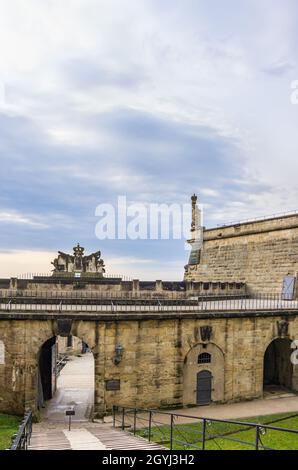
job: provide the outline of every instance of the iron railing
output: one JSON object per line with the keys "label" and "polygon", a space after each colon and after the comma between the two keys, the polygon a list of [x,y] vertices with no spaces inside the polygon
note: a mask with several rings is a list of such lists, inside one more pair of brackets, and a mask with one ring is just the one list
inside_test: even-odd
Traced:
{"label": "iron railing", "polygon": [[280,218],[288,216],[293,216],[298,215],[298,211],[296,210],[292,210],[294,211],[281,212],[273,214],[260,216],[257,217],[244,219],[236,221],[232,221],[224,224],[217,224],[217,228],[224,227],[228,227],[236,225],[250,223],[255,222],[268,221],[273,219]]}
{"label": "iron railing", "polygon": [[56,363],[56,376],[58,377],[62,369],[64,368],[68,361],[68,359],[67,355],[62,354],[58,356],[60,357],[59,358]]}
{"label": "iron railing", "polygon": [[33,419],[31,410],[24,415],[24,418],[19,428],[18,433],[12,436],[12,442],[11,446],[9,450],[27,450],[30,443],[30,441],[32,433],[32,425]]}
{"label": "iron railing", "polygon": [[84,312],[95,313],[120,313],[131,312],[140,313],[144,312],[169,313],[185,313],[192,312],[196,313],[230,311],[250,311],[254,312],[259,311],[294,311],[298,310],[298,299],[288,300],[285,296],[274,294],[263,294],[250,297],[245,296],[215,297],[210,297],[206,296],[189,299],[166,299],[162,298],[146,299],[130,299],[120,298],[94,297],[86,298],[85,296],[64,298],[51,296],[38,296],[30,298],[26,297],[0,297],[0,310],[6,312],[18,311],[43,313],[52,312],[75,312],[80,313]]}
{"label": "iron railing", "polygon": [[289,446],[291,450],[298,450],[298,430],[279,427],[272,424],[291,418],[297,418],[298,414],[293,414],[286,417],[277,419],[270,424],[266,424],[209,418],[198,417],[149,409],[144,409],[113,406],[113,426],[145,438],[150,442],[154,442],[172,450],[223,450],[228,449],[247,450],[251,449],[260,450],[277,450],[277,444],[279,450],[283,441],[281,437],[285,435],[294,437],[294,441]]}
{"label": "iron railing", "polygon": [[[33,280],[37,278],[53,278],[53,272],[47,273],[34,273],[30,272],[28,273],[23,273],[16,276],[17,279],[22,280]],[[105,278],[114,279],[120,279],[124,281],[132,281],[131,277],[124,275],[126,276],[119,274],[113,274],[105,273]],[[61,279],[60,277],[56,277],[57,280]],[[67,274],[71,275],[71,273],[64,273]]]}

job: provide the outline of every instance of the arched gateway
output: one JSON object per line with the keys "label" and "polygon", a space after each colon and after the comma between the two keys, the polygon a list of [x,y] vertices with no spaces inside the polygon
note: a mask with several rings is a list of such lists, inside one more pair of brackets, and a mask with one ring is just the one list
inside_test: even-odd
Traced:
{"label": "arched gateway", "polygon": [[94,408],[94,357],[88,345],[83,341],[76,337],[70,335],[66,337],[55,336],[46,341],[39,350],[38,356],[36,406],[42,416],[53,421],[61,421],[64,417],[66,411],[72,406],[75,411],[75,419],[82,421],[90,419],[92,416]]}
{"label": "arched gateway", "polygon": [[202,343],[195,345],[187,354],[184,361],[183,382],[183,401],[184,405],[207,405],[213,402],[219,402],[224,401],[224,384],[225,372],[224,374],[225,364],[224,355],[221,349],[210,341],[208,344]]}
{"label": "arched gateway", "polygon": [[294,377],[294,366],[291,360],[292,352],[292,341],[288,338],[277,338],[270,343],[265,352],[264,358],[263,381],[264,391],[277,388],[292,390],[295,388]]}
{"label": "arched gateway", "polygon": [[[5,360],[0,363],[0,411],[4,413],[23,414],[26,409],[37,410],[39,353],[43,345],[47,344],[49,353],[53,336],[76,336],[90,346],[94,357],[95,385],[94,413],[97,417],[112,409],[112,405],[144,407],[163,407],[189,405],[196,405],[201,398],[202,376],[199,372],[208,371],[211,379],[211,402],[230,402],[261,397],[263,393],[263,363],[265,383],[279,384],[298,391],[297,366],[290,363],[290,340],[281,338],[274,341],[264,356],[265,345],[269,345],[271,331],[277,330],[277,324],[287,315],[277,316],[275,312],[256,315],[252,312],[243,320],[238,313],[181,311],[165,312],[144,311],[142,306],[134,305],[134,310],[108,310],[106,306],[100,307],[104,311],[96,311],[93,304],[87,307],[83,302],[75,313],[43,311],[39,306],[33,305],[32,311],[8,311],[2,311],[0,319],[0,339],[5,345]],[[289,312],[289,337],[298,339],[298,313]],[[197,342],[201,332],[205,332],[208,324],[210,340],[206,336]]]}

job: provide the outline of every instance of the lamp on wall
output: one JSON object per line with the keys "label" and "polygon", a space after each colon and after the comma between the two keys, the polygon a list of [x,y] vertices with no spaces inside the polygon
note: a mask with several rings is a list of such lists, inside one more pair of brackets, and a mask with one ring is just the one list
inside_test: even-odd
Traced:
{"label": "lamp on wall", "polygon": [[115,356],[113,361],[115,365],[118,365],[121,361],[123,357],[124,349],[122,345],[121,344],[117,344],[115,348]]}

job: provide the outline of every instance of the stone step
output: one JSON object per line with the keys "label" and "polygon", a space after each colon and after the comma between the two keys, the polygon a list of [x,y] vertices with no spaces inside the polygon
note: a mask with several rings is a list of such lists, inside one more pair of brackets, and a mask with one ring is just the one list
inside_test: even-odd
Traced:
{"label": "stone step", "polygon": [[115,429],[109,424],[90,425],[86,424],[69,431],[67,429],[53,428],[52,424],[50,429],[37,430],[33,429],[29,450],[159,450],[164,448],[157,444],[149,442],[143,438],[138,436],[134,436],[126,431]]}

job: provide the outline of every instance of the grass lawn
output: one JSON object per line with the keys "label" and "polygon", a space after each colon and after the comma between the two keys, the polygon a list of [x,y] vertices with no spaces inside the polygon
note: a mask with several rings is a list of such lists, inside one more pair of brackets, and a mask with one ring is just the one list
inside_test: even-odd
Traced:
{"label": "grass lawn", "polygon": [[[205,448],[208,450],[254,450],[254,445],[256,438],[256,430],[240,424],[221,423],[213,422],[206,426],[206,439]],[[173,434],[174,450],[178,450],[182,449],[193,450],[201,448],[202,430],[202,423],[198,422],[193,424],[175,424]],[[272,430],[267,430],[265,434],[260,434],[260,444],[272,449],[285,450],[298,450],[298,434],[295,434]],[[249,418],[244,418],[239,421],[245,422],[263,424],[268,424],[277,427],[298,430],[298,414],[290,413],[286,413]],[[152,425],[151,440],[159,443],[166,447],[170,447],[169,443],[170,433],[170,427],[163,425],[157,426],[153,421]],[[148,429],[143,429],[138,431],[138,435],[148,438]],[[188,442],[187,446],[182,442]],[[236,441],[245,441],[246,443]]]}
{"label": "grass lawn", "polygon": [[17,432],[21,421],[21,418],[14,416],[7,415],[3,414],[0,414],[0,450],[3,450],[11,446],[11,436]]}

